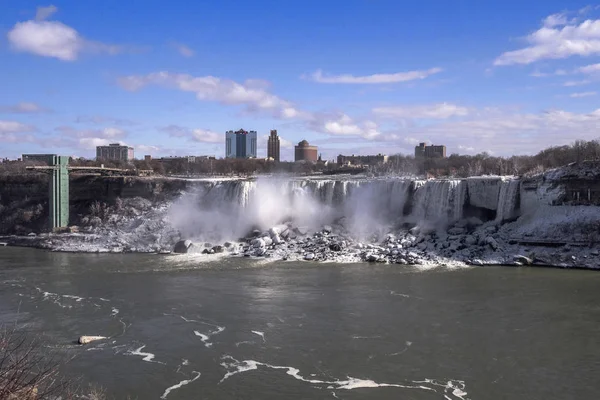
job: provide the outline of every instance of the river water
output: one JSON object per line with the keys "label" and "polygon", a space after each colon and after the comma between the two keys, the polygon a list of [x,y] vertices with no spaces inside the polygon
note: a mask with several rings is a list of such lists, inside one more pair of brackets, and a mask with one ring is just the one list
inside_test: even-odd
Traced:
{"label": "river water", "polygon": [[[75,356],[66,371],[103,386],[114,398],[170,399],[598,399],[600,363],[600,273],[590,271],[497,267],[420,269],[394,265],[283,263],[264,263],[241,258],[206,261],[206,257],[142,255],[72,254],[0,247],[0,323],[14,323],[43,337],[50,348]],[[81,335],[102,335],[110,339],[83,346],[72,344]]]}

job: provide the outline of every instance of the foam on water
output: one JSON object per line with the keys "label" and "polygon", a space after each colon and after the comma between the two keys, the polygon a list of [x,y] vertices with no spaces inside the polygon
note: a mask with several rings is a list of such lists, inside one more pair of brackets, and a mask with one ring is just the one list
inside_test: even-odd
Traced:
{"label": "foam on water", "polygon": [[438,387],[442,388],[444,397],[449,400],[467,400],[464,382],[451,380],[442,384],[435,380],[427,379],[420,381],[413,381],[406,383],[379,383],[369,379],[363,379],[351,377],[344,379],[332,380],[310,379],[302,376],[299,369],[293,367],[273,365],[252,360],[247,360],[239,361],[228,355],[223,357],[221,365],[228,371],[221,380],[220,383],[237,374],[249,371],[256,370],[260,367],[268,368],[278,370],[285,370],[286,374],[298,380],[315,385],[322,386],[334,390],[351,390],[365,388],[373,388],[390,387],[423,390],[438,393]]}
{"label": "foam on water", "polygon": [[194,331],[194,334],[199,337],[206,347],[208,348],[212,346],[212,343],[209,342],[209,336],[201,333],[197,331]]}
{"label": "foam on water", "polygon": [[162,396],[159,398],[163,399],[166,399],[169,394],[174,390],[178,389],[193,382],[198,379],[201,375],[201,373],[193,370],[192,374],[195,375],[192,379],[185,380],[181,381],[177,384],[170,387],[166,389]]}
{"label": "foam on water", "polygon": [[142,356],[142,360],[148,362],[161,364],[165,365],[165,363],[157,361],[154,361],[155,355],[155,354],[147,352],[142,352],[142,350],[147,346],[145,345],[142,346],[132,351],[130,351],[125,354],[129,355]]}
{"label": "foam on water", "polygon": [[211,337],[220,333],[224,331],[226,327],[223,327],[208,323],[200,321],[199,322],[199,323],[216,327],[217,329],[213,331],[208,332],[207,334],[204,334],[196,330],[194,330],[194,334],[199,337],[206,347],[208,348],[212,346],[212,342],[209,342],[210,337]]}
{"label": "foam on water", "polygon": [[256,331],[250,331],[253,333],[261,337],[264,343],[266,343],[265,335],[264,332]]}
{"label": "foam on water", "polygon": [[60,295],[64,298],[74,299],[77,302],[81,302],[85,298],[73,295]]}

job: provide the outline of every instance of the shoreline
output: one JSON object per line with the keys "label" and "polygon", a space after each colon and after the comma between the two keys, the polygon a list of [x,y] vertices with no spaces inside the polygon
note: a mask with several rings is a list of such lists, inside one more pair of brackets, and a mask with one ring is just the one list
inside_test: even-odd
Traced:
{"label": "shoreline", "polygon": [[[313,265],[334,263],[351,265],[356,264],[391,265],[406,266],[420,266],[443,267],[451,265],[458,267],[481,267],[538,268],[595,271],[600,270],[600,266],[587,266],[579,264],[569,265],[562,263],[552,264],[533,258],[530,263],[523,263],[516,260],[510,263],[498,263],[480,259],[473,260],[469,262],[459,261],[450,259],[436,258],[435,261],[417,258],[412,262],[392,262],[388,260],[372,260],[353,257],[351,260],[348,256],[353,256],[357,254],[340,252],[340,256],[346,259],[307,259],[302,257],[275,257],[270,253],[260,256],[241,253],[223,252],[221,258],[249,258],[253,260],[260,260],[267,263],[295,261],[304,262]],[[22,236],[16,235],[0,236],[1,247],[25,248],[58,253],[85,254],[124,254],[131,255],[138,254],[177,257],[193,255],[202,261],[216,261],[216,258],[208,259],[216,253],[194,251],[179,253],[172,251],[156,251],[152,250],[136,251],[120,250],[116,251],[106,248],[90,248],[86,250],[73,248],[69,249],[57,249],[41,242],[45,240],[54,239],[61,234],[43,234],[34,236]],[[516,255],[515,260],[524,256]],[[202,242],[195,244],[202,247]]]}

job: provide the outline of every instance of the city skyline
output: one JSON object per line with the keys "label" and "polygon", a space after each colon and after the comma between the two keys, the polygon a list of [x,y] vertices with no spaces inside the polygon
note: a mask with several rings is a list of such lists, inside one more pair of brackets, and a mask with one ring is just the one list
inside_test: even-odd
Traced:
{"label": "city skyline", "polygon": [[[412,154],[418,142],[446,143],[449,153],[473,154],[486,151],[494,155],[531,154],[549,146],[567,144],[576,139],[597,139],[600,111],[594,104],[600,80],[600,9],[585,2],[549,1],[524,8],[520,2],[485,3],[470,1],[452,5],[433,0],[408,5],[388,0],[374,1],[288,2],[261,1],[230,7],[227,1],[216,4],[170,3],[167,19],[159,2],[148,1],[141,15],[133,4],[122,4],[111,0],[98,5],[70,0],[42,3],[9,0],[3,3],[0,77],[0,155],[15,158],[24,153],[54,153],[93,158],[96,146],[119,142],[135,148],[138,155],[224,154],[223,133],[233,126],[251,126],[259,133],[257,154],[267,154],[268,131],[276,128],[281,134],[281,161],[294,160],[294,144],[304,139],[319,147],[325,159],[333,159],[339,154]],[[252,29],[222,29],[229,21],[243,17],[252,23]],[[240,69],[238,59],[253,59]],[[139,16],[122,21],[123,14]]]}

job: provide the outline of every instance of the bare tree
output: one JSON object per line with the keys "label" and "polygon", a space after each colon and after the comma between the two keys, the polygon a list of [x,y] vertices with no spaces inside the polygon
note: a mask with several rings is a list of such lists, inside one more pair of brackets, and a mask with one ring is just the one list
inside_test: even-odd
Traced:
{"label": "bare tree", "polygon": [[61,374],[61,368],[70,360],[55,353],[49,352],[41,346],[41,342],[37,339],[32,339],[28,334],[11,329],[4,329],[0,334],[0,400],[40,400],[61,398],[67,400],[76,398],[76,380],[63,378]]}

